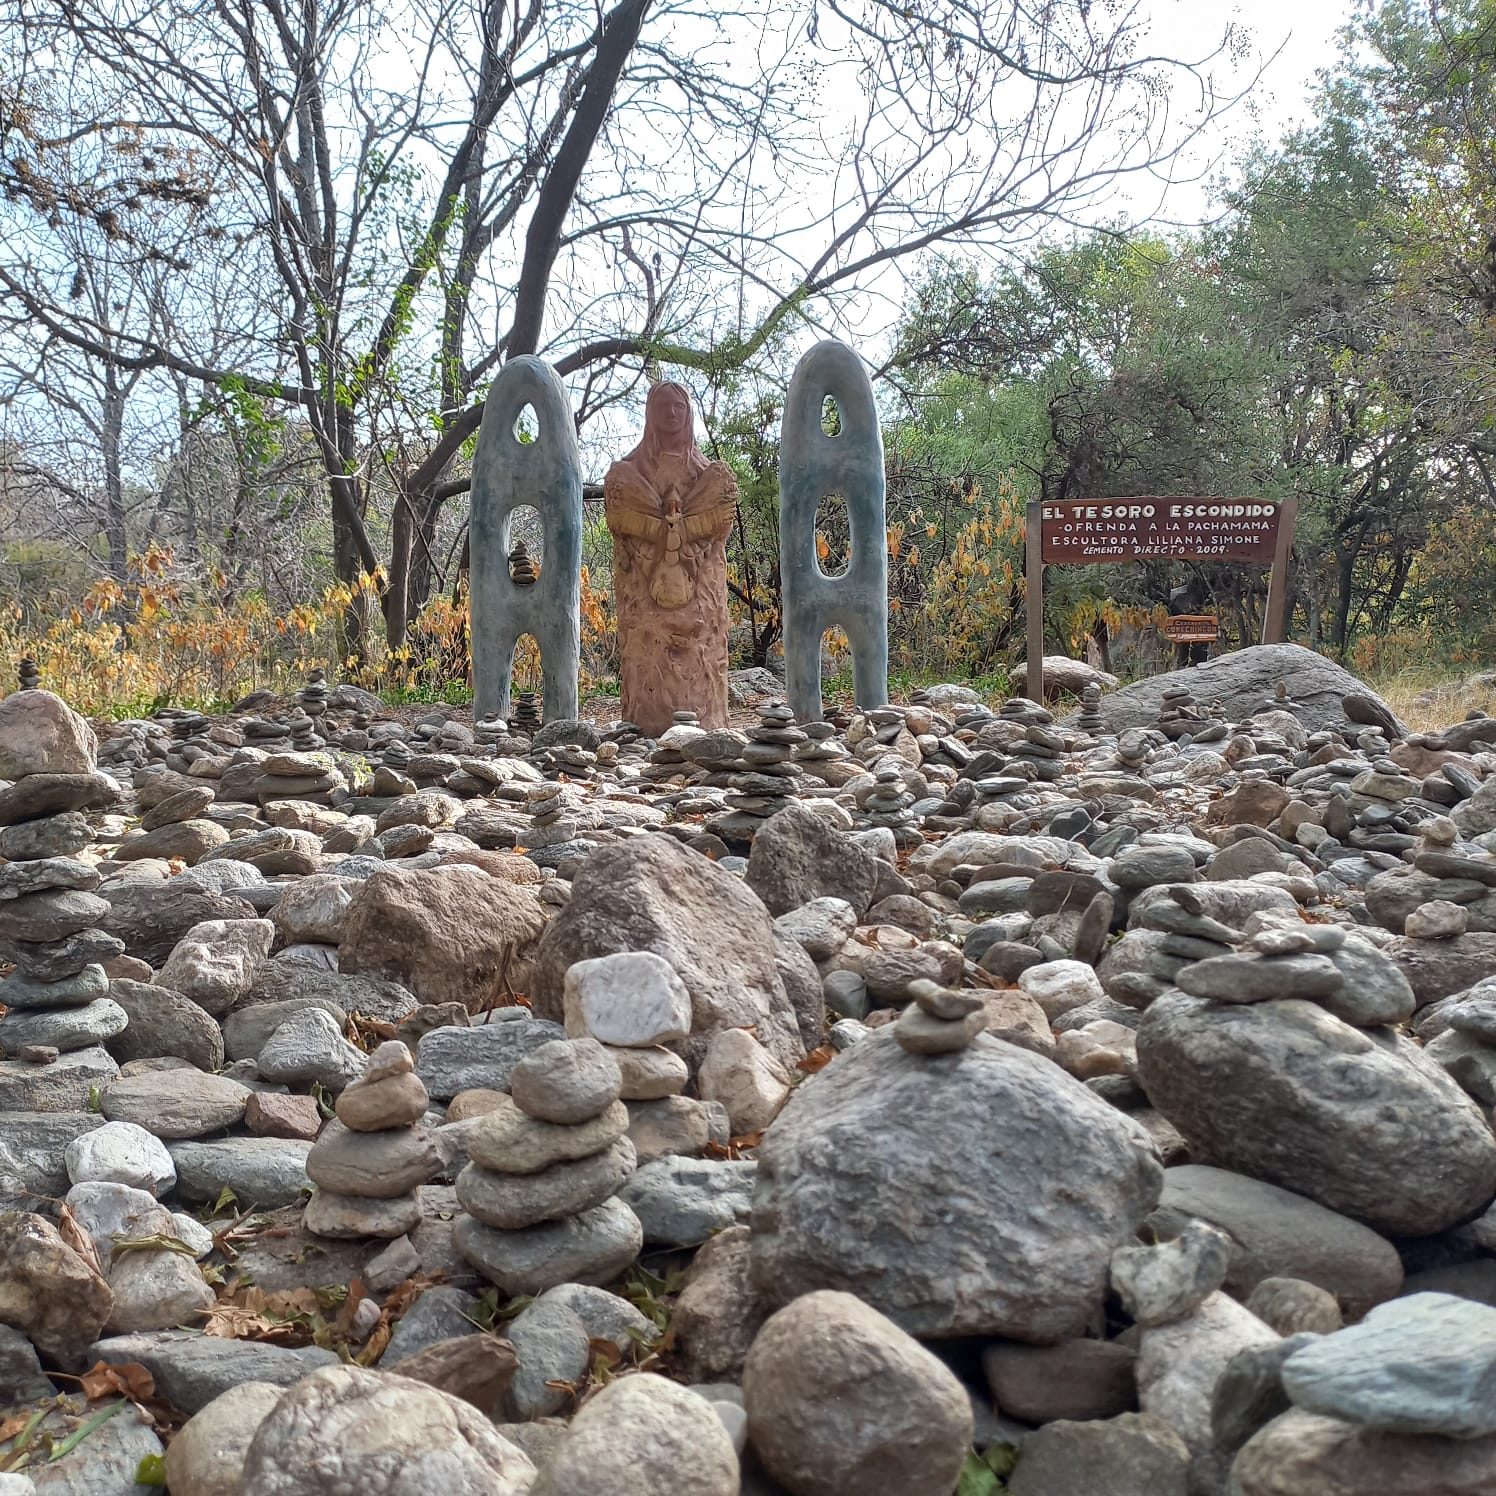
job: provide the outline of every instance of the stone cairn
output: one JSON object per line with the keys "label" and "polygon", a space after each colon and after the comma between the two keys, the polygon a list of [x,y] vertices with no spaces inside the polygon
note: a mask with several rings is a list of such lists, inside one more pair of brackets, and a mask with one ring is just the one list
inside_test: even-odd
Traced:
{"label": "stone cairn", "polygon": [[658,739],[650,756],[644,774],[649,781],[657,783],[679,782],[692,768],[688,750],[691,744],[707,735],[700,726],[698,713],[688,710],[675,712],[671,726]]}
{"label": "stone cairn", "polygon": [[422,1122],[428,1107],[427,1087],[414,1072],[410,1049],[397,1039],[382,1043],[370,1058],[364,1074],[345,1088],[335,1102],[336,1121],[326,1126],[306,1157],[306,1171],[316,1187],[305,1209],[304,1226],[312,1234],[335,1239],[377,1238],[394,1239],[407,1234],[421,1222],[418,1189],[441,1171],[442,1165],[432,1129]]}
{"label": "stone cairn", "polygon": [[1102,693],[1100,685],[1092,681],[1083,687],[1081,695],[1081,706],[1077,722],[1078,729],[1087,736],[1096,737],[1104,731],[1104,721],[1100,709]]}
{"label": "stone cairn", "polygon": [[1127,772],[1135,774],[1140,772],[1149,758],[1152,748],[1148,735],[1143,729],[1133,728],[1124,732],[1119,736],[1115,752],[1118,766]]}
{"label": "stone cairn", "polygon": [[297,695],[296,700],[302,711],[315,724],[319,724],[327,710],[329,692],[327,687],[325,670],[320,667],[315,667],[309,673],[304,685]]}
{"label": "stone cairn", "polygon": [[[1225,716],[1225,708],[1219,700],[1213,700],[1206,704],[1207,720],[1193,732],[1192,741],[1197,744],[1225,741],[1230,736],[1231,727]],[[1286,742],[1283,746],[1284,754],[1288,752]]]}
{"label": "stone cairn", "polygon": [[[102,963],[124,951],[122,943],[100,927],[110,912],[109,902],[95,893],[101,879],[93,863],[79,858],[93,838],[84,810],[109,804],[116,798],[109,780],[96,772],[92,734],[59,699],[40,692],[29,698],[11,698],[12,702],[34,702],[37,714],[74,726],[66,755],[49,755],[48,771],[20,774],[10,789],[0,791],[0,960],[13,963],[16,971],[0,985],[0,1001],[8,1010],[0,1022],[0,1050],[27,1063],[52,1063],[60,1053],[91,1049],[120,1033],[127,1025],[127,1013],[109,997],[109,979]],[[107,1056],[99,1049],[97,1059],[107,1068]]]}
{"label": "stone cairn", "polygon": [[353,713],[348,727],[337,740],[339,745],[345,752],[362,754],[370,747],[370,731],[372,720],[368,712],[360,710]]}
{"label": "stone cairn", "polygon": [[262,806],[273,802],[298,801],[326,807],[331,804],[334,793],[347,788],[344,777],[327,756],[293,749],[292,751],[270,754],[261,765],[261,774],[255,784],[255,798]]}
{"label": "stone cairn", "polygon": [[624,1078],[610,1052],[594,1038],[585,1037],[547,1041],[517,1063],[497,1108],[469,1122],[465,1141],[469,1162],[456,1178],[456,1198],[467,1213],[455,1225],[454,1243],[466,1259],[507,1293],[536,1293],[563,1281],[605,1283],[631,1262],[642,1242],[642,1227],[627,1205],[614,1196],[636,1168],[636,1151],[627,1134],[630,1114],[620,1098]]}
{"label": "stone cairn", "polygon": [[18,663],[18,681],[20,690],[25,691],[37,689],[40,681],[40,673],[35,660],[29,657],[22,657]]}
{"label": "stone cairn", "polygon": [[845,761],[849,756],[848,751],[837,739],[835,725],[826,721],[805,723],[801,730],[808,740],[792,749],[791,760],[797,770],[817,778],[823,778],[828,766]]}
{"label": "stone cairn", "polygon": [[1026,766],[1031,769],[1033,779],[1048,783],[1055,782],[1063,777],[1065,767],[1062,755],[1065,748],[1065,739],[1047,725],[1031,720],[1026,726],[1023,740],[1013,745],[1014,769]]}
{"label": "stone cairn", "polygon": [[1047,726],[1053,722],[1053,714],[1040,703],[1025,697],[1011,697],[1002,704],[998,714],[998,720],[1017,723],[1024,726],[1032,725]]}
{"label": "stone cairn", "polygon": [[473,734],[475,746],[487,755],[493,755],[509,736],[509,724],[495,714],[490,714],[474,721]]}
{"label": "stone cairn", "polygon": [[516,539],[508,555],[508,562],[511,580],[515,585],[528,587],[534,585],[538,579],[539,573],[522,539]]}
{"label": "stone cairn", "polygon": [[117,861],[131,861],[149,857],[180,858],[190,866],[215,847],[229,840],[229,830],[204,816],[217,798],[213,784],[195,780],[187,780],[155,764],[135,769],[132,776],[140,818],[140,830],[126,837],[115,854]]}
{"label": "stone cairn", "polygon": [[917,979],[908,985],[909,1004],[904,1008],[894,1026],[895,1039],[907,1053],[923,1056],[948,1054],[967,1048],[987,1026],[986,1004],[981,992],[953,990],[927,979]]}
{"label": "stone cairn", "polygon": [[530,762],[548,778],[565,775],[570,780],[590,780],[596,777],[597,752],[578,743],[559,742],[532,749],[528,756]]}
{"label": "stone cairn", "polygon": [[910,807],[915,803],[915,796],[905,785],[903,769],[896,763],[885,763],[874,771],[873,783],[857,791],[856,801],[860,814],[857,821],[863,827],[884,827],[892,830],[897,845],[906,850],[921,841]]}
{"label": "stone cairn", "polygon": [[795,726],[793,711],[782,702],[770,702],[759,708],[759,723],[748,732],[748,739],[741,756],[743,771],[733,776],[732,788],[724,800],[730,813],[714,822],[710,829],[730,839],[751,840],[764,821],[786,805],[794,792],[795,768],[792,759],[794,749],[808,742],[807,734]]}
{"label": "stone cairn", "polygon": [[1193,736],[1204,720],[1192,691],[1186,686],[1176,686],[1165,690],[1161,698],[1156,728],[1172,741]]}
{"label": "stone cairn", "polygon": [[566,786],[557,781],[547,781],[529,787],[526,794],[525,807],[531,817],[532,830],[529,834],[528,846],[535,849],[559,845],[575,838],[578,831],[575,800],[567,793]]}
{"label": "stone cairn", "polygon": [[511,713],[512,726],[516,734],[532,737],[539,731],[542,724],[542,711],[539,696],[534,692],[521,692],[515,698]]}

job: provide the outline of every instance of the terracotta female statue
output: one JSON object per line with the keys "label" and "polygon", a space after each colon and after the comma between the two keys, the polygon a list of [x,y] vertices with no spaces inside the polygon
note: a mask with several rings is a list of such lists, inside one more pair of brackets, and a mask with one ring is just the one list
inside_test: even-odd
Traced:
{"label": "terracotta female statue", "polygon": [[621,714],[654,737],[668,729],[675,711],[693,709],[707,729],[728,726],[728,618],[725,544],[736,513],[737,482],[727,465],[707,461],[695,442],[689,393],[677,383],[660,383],[649,391],[642,440],[627,456],[611,465],[604,482],[605,518],[614,540],[614,584],[621,662]]}

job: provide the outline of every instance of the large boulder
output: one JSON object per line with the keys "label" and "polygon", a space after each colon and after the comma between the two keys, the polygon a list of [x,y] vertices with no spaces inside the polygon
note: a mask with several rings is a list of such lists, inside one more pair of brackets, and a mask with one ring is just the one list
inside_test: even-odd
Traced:
{"label": "large boulder", "polygon": [[803,1054],[795,1012],[777,969],[772,919],[758,896],[708,858],[663,835],[645,835],[595,851],[575,878],[570,900],[547,928],[538,949],[530,994],[537,1017],[563,1020],[566,969],[579,960],[626,951],[651,951],[669,962],[692,998],[692,1033],[682,1047],[693,1065],[699,1064],[713,1035],[724,1028],[754,1026],[759,1041],[784,1064],[793,1065]]}
{"label": "large boulder", "polygon": [[1496,1137],[1475,1103],[1412,1043],[1389,1030],[1355,1029],[1309,1001],[1286,999],[1251,1005],[1216,1004],[1170,990],[1148,1007],[1137,1035],[1139,1078],[1153,1103],[1189,1141],[1196,1160],[1275,1183],[1391,1235],[1432,1235],[1482,1212],[1496,1196]]}
{"label": "large boulder", "polygon": [[782,915],[815,899],[829,896],[847,901],[860,919],[868,908],[878,881],[878,860],[870,850],[857,843],[806,804],[794,801],[765,821],[753,840],[746,880],[774,917]]}
{"label": "large boulder", "polygon": [[[1340,665],[1298,644],[1284,643],[1249,646],[1183,670],[1151,676],[1103,696],[1099,708],[1105,731],[1117,734],[1130,728],[1155,726],[1165,691],[1187,687],[1198,699],[1220,701],[1227,718],[1237,722],[1264,708],[1284,707],[1311,731],[1327,729],[1348,720],[1341,700],[1349,695],[1373,698],[1373,692]],[[1287,701],[1274,700],[1277,685],[1286,687]],[[1067,718],[1062,726],[1074,726],[1074,718]],[[1396,720],[1382,702],[1392,722]]]}
{"label": "large boulder", "polygon": [[[1062,694],[1080,695],[1087,685],[1095,684],[1104,689],[1114,689],[1121,684],[1117,677],[1086,662],[1065,656],[1045,656],[1042,660],[1043,684],[1045,698],[1052,699]],[[1023,661],[1010,671],[1011,684],[1016,693],[1028,694],[1027,661]]]}
{"label": "large boulder", "polygon": [[507,994],[525,991],[528,960],[545,924],[545,912],[531,889],[495,880],[476,866],[450,865],[424,870],[383,867],[362,883],[346,912],[337,963],[341,972],[386,978],[404,985],[423,1003],[461,1002],[471,1011],[479,1011]]}
{"label": "large boulder", "polygon": [[798,1089],[762,1140],[753,1209],[752,1270],[755,1288],[775,1304],[821,1288],[850,1291],[917,1336],[993,1335],[1043,1344],[1082,1334],[1102,1310],[1112,1250],[1128,1242],[1158,1199],[1163,1174],[1152,1143],[1142,1128],[1044,1058],[984,1035],[963,1051],[935,1056],[908,1055],[887,1029],[868,1035]]}
{"label": "large boulder", "polygon": [[42,773],[87,775],[94,769],[98,740],[88,723],[56,695],[43,690],[21,690],[0,701],[0,780],[18,780],[27,775]]}
{"label": "large boulder", "polygon": [[953,1489],[974,1435],[972,1407],[962,1383],[939,1359],[881,1314],[848,1293],[820,1292],[801,1297],[769,1318],[752,1344],[743,1376],[743,1395],[754,1449],[775,1479],[799,1496],[833,1496],[876,1489],[886,1496],[924,1496]]}
{"label": "large boulder", "polygon": [[444,1496],[524,1496],[534,1482],[534,1465],[518,1448],[500,1436],[491,1421],[470,1404],[436,1388],[402,1376],[341,1365],[316,1370],[287,1391],[257,1428],[247,1453],[239,1496],[325,1496],[329,1493],[358,1492],[362,1496],[403,1496],[415,1492],[439,1491]]}

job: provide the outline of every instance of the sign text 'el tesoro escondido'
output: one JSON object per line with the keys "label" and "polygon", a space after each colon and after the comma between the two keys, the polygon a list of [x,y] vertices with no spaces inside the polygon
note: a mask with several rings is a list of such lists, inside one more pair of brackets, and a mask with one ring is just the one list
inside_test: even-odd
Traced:
{"label": "sign text 'el tesoro escondido'", "polygon": [[1251,499],[1168,497],[1048,501],[1041,506],[1042,561],[1046,564],[1116,563],[1153,559],[1188,559],[1272,565],[1281,515],[1277,503]]}

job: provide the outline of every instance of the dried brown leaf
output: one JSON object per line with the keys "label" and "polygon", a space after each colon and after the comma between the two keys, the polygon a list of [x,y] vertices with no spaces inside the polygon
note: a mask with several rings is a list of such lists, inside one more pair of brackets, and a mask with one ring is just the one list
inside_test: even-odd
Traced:
{"label": "dried brown leaf", "polygon": [[92,1235],[79,1225],[70,1207],[64,1203],[59,1210],[58,1231],[66,1245],[79,1256],[101,1279],[105,1276]]}
{"label": "dried brown leaf", "polygon": [[796,1069],[812,1075],[825,1068],[835,1056],[836,1051],[831,1045],[822,1045],[810,1051],[797,1064]]}
{"label": "dried brown leaf", "polygon": [[155,1384],[151,1373],[141,1364],[129,1362],[114,1365],[98,1362],[79,1379],[80,1390],[89,1401],[118,1395],[139,1404],[155,1396]]}

